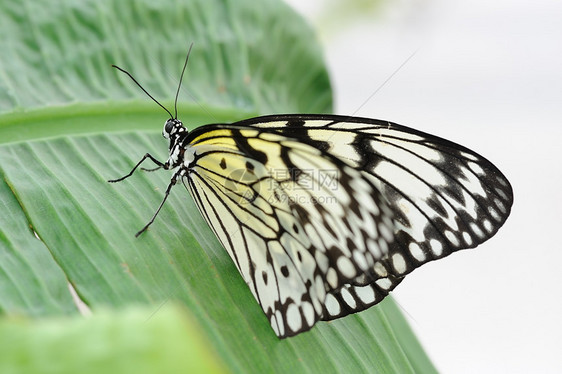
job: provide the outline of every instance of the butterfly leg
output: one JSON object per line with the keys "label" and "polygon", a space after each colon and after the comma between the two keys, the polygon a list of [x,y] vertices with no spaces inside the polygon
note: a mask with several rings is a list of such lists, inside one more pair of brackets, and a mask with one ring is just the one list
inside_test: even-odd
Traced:
{"label": "butterfly leg", "polygon": [[150,220],[140,231],[135,234],[135,237],[137,237],[141,234],[148,229],[148,228],[154,221],[156,217],[165,203],[169,195],[172,188],[177,182],[178,179],[183,175],[184,171],[183,169],[179,169],[173,176],[165,192],[164,198],[163,199],[152,218]]}
{"label": "butterfly leg", "polygon": [[141,167],[141,170],[145,171],[150,172],[156,171],[162,168],[162,166],[158,166],[154,168],[147,168]]}
{"label": "butterfly leg", "polygon": [[119,182],[131,176],[134,172],[147,158],[154,162],[158,167],[152,170],[158,170],[156,169],[162,168],[166,169],[166,168],[165,164],[159,161],[150,154],[146,153],[143,157],[134,167],[128,174],[120,178],[112,180],[108,180],[108,182],[112,183]]}

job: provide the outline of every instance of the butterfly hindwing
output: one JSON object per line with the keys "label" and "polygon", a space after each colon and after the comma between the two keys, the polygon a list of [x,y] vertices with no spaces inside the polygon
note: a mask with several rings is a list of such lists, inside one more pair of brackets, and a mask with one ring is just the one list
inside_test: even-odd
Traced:
{"label": "butterfly hindwing", "polygon": [[[403,277],[398,277],[388,272],[383,264],[384,260],[375,264],[374,268],[377,272],[376,274],[366,275],[362,282],[355,282],[345,285],[339,289],[331,292],[327,295],[324,305],[324,312],[321,320],[331,320],[364,310],[382,301],[388,294],[393,289],[403,280]],[[387,254],[384,259],[388,258]]]}
{"label": "butterfly hindwing", "polygon": [[386,255],[393,238],[392,214],[374,185],[364,178],[362,173],[313,146],[274,132],[249,128],[214,125],[192,135],[190,145],[196,153],[184,182],[193,196],[200,210],[231,257],[261,306],[278,336],[290,336],[309,329],[323,316],[326,294],[340,290],[343,286],[371,271],[375,264]]}

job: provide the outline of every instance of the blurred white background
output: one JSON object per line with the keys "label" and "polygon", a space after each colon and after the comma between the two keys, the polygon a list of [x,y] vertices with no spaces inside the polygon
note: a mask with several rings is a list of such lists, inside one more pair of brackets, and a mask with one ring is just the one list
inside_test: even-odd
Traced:
{"label": "blurred white background", "polygon": [[[375,1],[286,0],[289,4],[306,17],[318,33],[324,48],[333,82],[336,101],[335,113],[385,119],[450,139],[471,148],[492,161],[511,180],[516,198],[511,217],[496,236],[476,249],[468,250],[426,265],[407,277],[394,294],[435,365],[442,373],[543,373],[562,371],[562,242],[562,190],[562,1],[411,0]],[[366,104],[362,105],[391,75],[392,77]],[[413,57],[393,76],[394,72],[414,53]]]}

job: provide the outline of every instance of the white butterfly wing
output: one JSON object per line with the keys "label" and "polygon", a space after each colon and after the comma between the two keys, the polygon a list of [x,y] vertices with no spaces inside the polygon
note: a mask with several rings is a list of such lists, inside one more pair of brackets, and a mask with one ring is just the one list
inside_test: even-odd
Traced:
{"label": "white butterfly wing", "polygon": [[362,310],[378,302],[402,280],[403,276],[425,263],[444,257],[457,250],[475,247],[494,235],[508,217],[513,200],[513,194],[509,182],[497,168],[483,157],[464,147],[449,141],[393,123],[363,118],[324,115],[284,115],[260,117],[240,122],[241,124],[263,128],[302,140],[362,171],[365,178],[373,183],[393,212],[395,237],[388,254],[377,263],[378,271],[373,270],[368,276],[365,284],[349,284],[328,297],[323,319],[331,319]]}
{"label": "white butterfly wing", "polygon": [[318,319],[326,318],[326,295],[333,292],[338,295],[346,284],[372,284],[365,278],[387,254],[393,239],[394,224],[391,211],[375,187],[361,172],[309,144],[274,132],[233,125],[209,125],[195,130],[190,135],[189,152],[195,152],[184,181],[201,212],[231,257],[261,306],[276,334],[281,337],[291,336],[311,328]]}

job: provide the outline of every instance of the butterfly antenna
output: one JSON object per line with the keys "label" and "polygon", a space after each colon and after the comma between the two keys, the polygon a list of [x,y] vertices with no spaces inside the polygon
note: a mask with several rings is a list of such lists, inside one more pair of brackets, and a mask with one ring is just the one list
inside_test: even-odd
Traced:
{"label": "butterfly antenna", "polygon": [[193,44],[194,43],[191,43],[188,50],[187,54],[182,71],[179,82],[176,94],[174,106],[175,111],[175,115],[174,118],[177,119],[177,103],[181,85],[188,61],[189,57]]}
{"label": "butterfly antenna", "polygon": [[124,73],[130,77],[133,81],[135,83],[140,87],[143,92],[147,95],[156,103],[166,111],[170,116],[172,119],[172,115],[170,111],[166,108],[159,102],[150,94],[146,91],[138,81],[127,71],[115,65],[110,65],[113,67]]}

